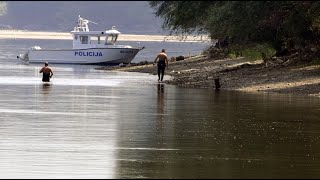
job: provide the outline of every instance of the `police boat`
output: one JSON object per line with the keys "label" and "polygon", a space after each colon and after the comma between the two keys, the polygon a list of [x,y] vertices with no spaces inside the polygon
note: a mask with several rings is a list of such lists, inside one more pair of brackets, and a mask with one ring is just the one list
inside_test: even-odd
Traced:
{"label": "police boat", "polygon": [[118,45],[116,44],[118,37],[120,33],[114,26],[109,30],[103,31],[89,31],[88,22],[96,24],[96,23],[83,18],[79,15],[76,27],[70,32],[73,38],[73,47],[70,49],[45,49],[38,46],[34,46],[29,49],[26,53],[18,55],[17,58],[21,61],[27,63],[42,63],[47,62],[50,64],[123,64],[128,64],[132,61],[139,51],[145,47],[133,47],[129,45]]}

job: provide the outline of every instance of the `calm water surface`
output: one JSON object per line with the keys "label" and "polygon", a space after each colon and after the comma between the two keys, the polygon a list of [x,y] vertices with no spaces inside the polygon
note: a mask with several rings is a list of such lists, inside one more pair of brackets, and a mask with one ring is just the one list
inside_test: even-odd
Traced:
{"label": "calm water surface", "polygon": [[[31,44],[14,41],[7,41],[0,46],[0,173],[2,178],[320,178],[320,99],[315,97],[261,93],[247,93],[228,91],[215,91],[211,89],[200,89],[180,88],[164,84],[157,84],[157,76],[142,73],[108,72],[95,70],[93,66],[61,65],[51,65],[54,71],[54,75],[51,84],[42,84],[39,72],[42,65],[36,64],[25,65],[16,63],[14,59],[18,48],[27,47]],[[151,57],[155,54],[146,54],[142,57]]]}

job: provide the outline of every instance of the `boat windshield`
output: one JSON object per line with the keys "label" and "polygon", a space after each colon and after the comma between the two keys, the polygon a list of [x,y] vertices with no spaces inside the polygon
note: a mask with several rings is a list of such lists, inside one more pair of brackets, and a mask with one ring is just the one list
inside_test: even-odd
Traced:
{"label": "boat windshield", "polygon": [[118,36],[118,34],[113,34],[106,36],[105,43],[107,45],[114,45],[116,43]]}

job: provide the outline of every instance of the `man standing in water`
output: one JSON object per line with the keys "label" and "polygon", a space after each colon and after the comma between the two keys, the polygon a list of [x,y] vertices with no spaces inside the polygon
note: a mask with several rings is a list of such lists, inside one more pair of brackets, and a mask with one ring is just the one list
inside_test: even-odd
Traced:
{"label": "man standing in water", "polygon": [[155,62],[156,64],[157,59],[158,61],[157,65],[158,67],[158,81],[163,80],[164,72],[167,65],[168,67],[168,58],[165,52],[165,49],[162,49],[162,52],[158,54],[155,60],[154,61],[153,66]]}
{"label": "man standing in water", "polygon": [[45,62],[45,66],[41,69],[39,73],[43,73],[43,76],[42,81],[45,82],[50,82],[50,79],[53,75],[53,73],[50,67],[48,67],[48,62]]}

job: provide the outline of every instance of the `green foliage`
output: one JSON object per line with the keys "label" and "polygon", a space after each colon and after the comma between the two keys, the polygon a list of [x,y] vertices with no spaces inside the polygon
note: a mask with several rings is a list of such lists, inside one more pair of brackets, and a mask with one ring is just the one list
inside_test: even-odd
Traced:
{"label": "green foliage", "polygon": [[228,56],[229,58],[233,58],[239,57],[240,54],[244,57],[248,58],[250,60],[261,60],[262,58],[262,54],[263,52],[266,56],[266,58],[268,58],[272,57],[275,53],[276,52],[274,48],[268,44],[255,44],[257,45],[252,45],[245,47],[239,47],[235,46],[230,49],[233,49],[229,51]]}
{"label": "green foliage", "polygon": [[[156,10],[156,15],[165,19],[164,27],[172,32],[183,33],[188,33],[196,31],[207,32],[212,39],[223,39],[227,37],[232,37],[232,43],[240,45],[253,44],[267,44],[272,46],[276,51],[280,51],[285,44],[290,44],[292,48],[299,49],[311,44],[320,44],[320,2],[316,1],[187,1],[149,1],[150,6]],[[252,56],[258,58],[258,53],[248,52]]]}
{"label": "green foliage", "polygon": [[178,33],[189,34],[194,32],[199,33],[207,31],[204,29],[207,23],[207,19],[209,7],[214,4],[214,2],[206,1],[149,1],[150,6],[156,10],[155,15],[163,18],[164,20],[163,28],[171,31],[171,33],[175,32]]}
{"label": "green foliage", "polygon": [[243,56],[248,58],[252,60],[260,60],[262,59],[262,55],[261,52],[256,49],[252,49],[248,48],[246,49],[244,49],[242,55],[243,53]]}
{"label": "green foliage", "polygon": [[320,65],[320,58],[317,58],[313,60],[312,63],[316,65]]}

